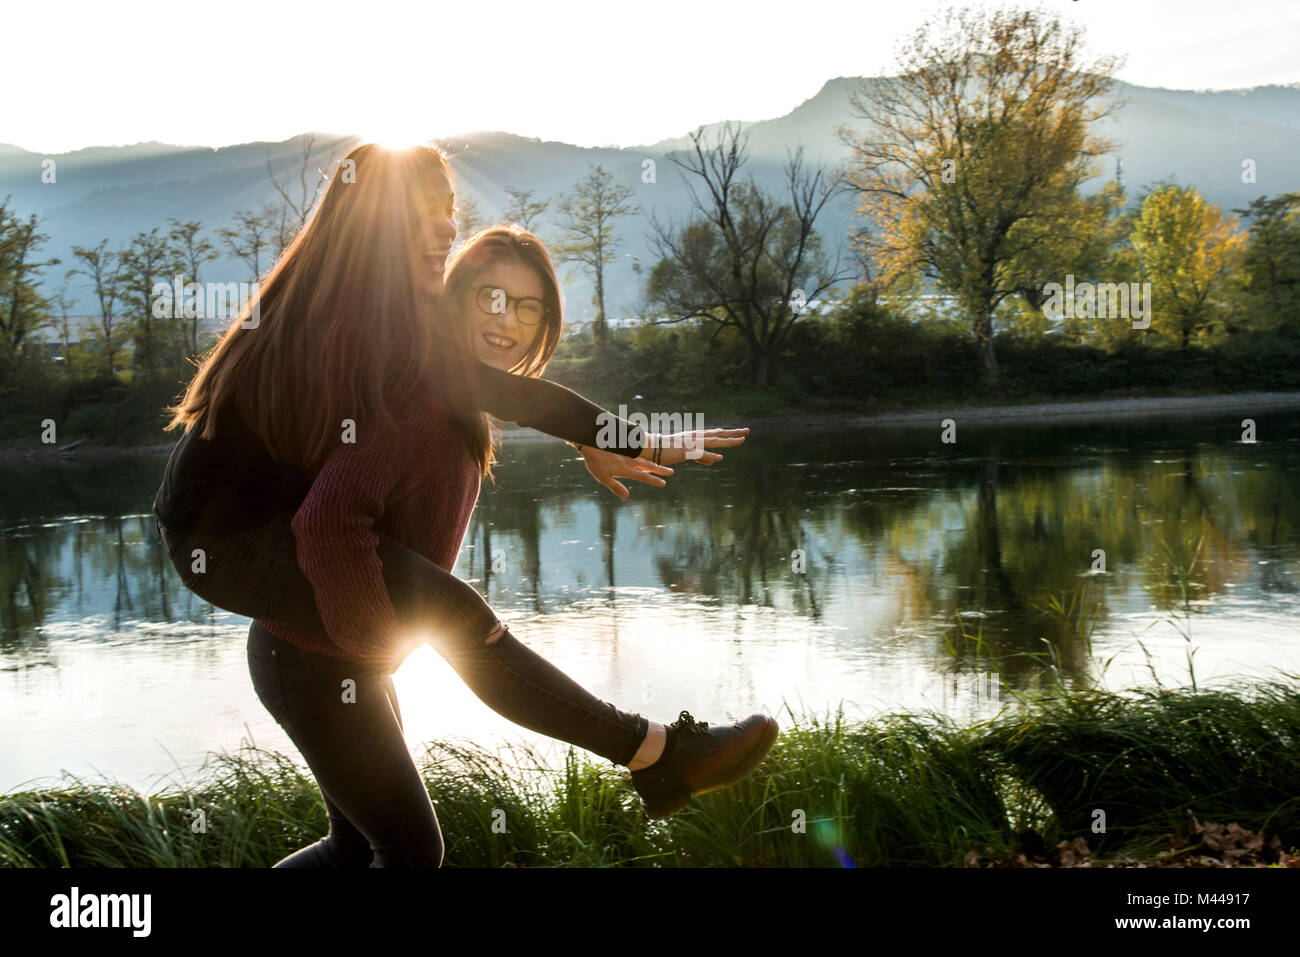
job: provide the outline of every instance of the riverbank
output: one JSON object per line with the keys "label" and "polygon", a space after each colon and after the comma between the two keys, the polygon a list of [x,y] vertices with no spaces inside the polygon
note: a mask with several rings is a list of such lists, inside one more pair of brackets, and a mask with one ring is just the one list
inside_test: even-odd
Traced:
{"label": "riverbank", "polygon": [[[1300,392],[1251,392],[1195,396],[1122,397],[1095,400],[1024,403],[997,405],[966,405],[917,409],[902,408],[871,413],[849,412],[797,414],[754,418],[722,415],[714,422],[703,409],[705,428],[728,427],[749,427],[753,438],[765,433],[818,432],[888,427],[938,427],[943,418],[951,418],[959,424],[1078,422],[1106,420],[1139,420],[1153,417],[1197,415],[1224,412],[1258,413],[1300,409]],[[0,448],[0,462],[36,459],[109,457],[127,455],[169,455],[175,444],[175,439],[162,443],[128,447],[99,445],[83,441],[54,446]],[[511,426],[503,429],[503,439],[512,443],[556,440],[533,430]]]}
{"label": "riverbank", "polygon": [[[777,711],[782,733],[759,769],[733,787],[696,797],[686,810],[662,822],[647,821],[625,771],[574,748],[564,769],[530,785],[514,771],[540,760],[525,750],[512,760],[475,748],[433,741],[418,762],[446,840],[445,866],[838,867],[1300,867],[1300,750],[1300,685],[1278,682],[1237,690],[1173,689],[1120,693],[1060,688],[1028,698],[986,723],[962,728],[937,713],[889,716],[850,725],[840,712],[824,720]],[[78,782],[64,789],[10,793],[0,800],[0,867],[265,867],[325,834],[328,824],[317,786],[294,758],[248,745],[234,755],[214,755],[202,781],[151,797],[111,784]]]}

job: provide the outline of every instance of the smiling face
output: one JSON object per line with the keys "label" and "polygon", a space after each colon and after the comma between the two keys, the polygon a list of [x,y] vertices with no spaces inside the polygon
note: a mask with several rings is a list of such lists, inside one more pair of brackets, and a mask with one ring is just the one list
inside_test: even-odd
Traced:
{"label": "smiling face", "polygon": [[418,197],[416,210],[417,238],[413,252],[413,268],[419,294],[429,297],[437,297],[442,293],[444,285],[444,271],[450,248],[458,232],[454,212],[454,193],[446,176],[440,173],[435,178],[435,184],[431,192]]}
{"label": "smiling face", "polygon": [[[484,363],[507,372],[520,363],[543,328],[543,321],[530,326],[520,321],[518,300],[527,297],[542,301],[546,290],[540,276],[530,266],[509,261],[493,264],[478,274],[460,303],[460,311],[477,358]],[[486,286],[490,289],[482,295],[487,311],[480,304],[479,290]]]}

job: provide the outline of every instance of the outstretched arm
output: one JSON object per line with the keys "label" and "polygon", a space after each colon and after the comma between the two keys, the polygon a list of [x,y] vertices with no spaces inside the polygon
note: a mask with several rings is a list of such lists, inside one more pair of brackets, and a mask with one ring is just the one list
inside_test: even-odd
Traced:
{"label": "outstretched arm", "polygon": [[612,433],[616,440],[621,435],[626,437],[626,445],[606,444],[606,450],[628,457],[638,457],[649,445],[643,429],[618,418],[570,389],[548,380],[511,374],[476,360],[472,365],[476,376],[472,386],[477,407],[501,419],[585,446],[597,447],[597,437],[608,422],[613,424]]}
{"label": "outstretched arm", "polygon": [[[743,444],[749,429],[714,429],[665,435],[646,433],[563,386],[545,379],[514,375],[476,360],[472,365],[477,378],[473,384],[476,406],[499,418],[561,438],[580,451],[592,476],[624,500],[630,494],[618,478],[628,478],[661,488],[666,484],[661,477],[674,474],[669,465],[693,459],[709,466],[723,457],[706,449],[710,447],[728,447]],[[624,436],[627,444],[598,444],[598,437],[603,430],[606,438]]]}
{"label": "outstretched arm", "polygon": [[628,478],[662,488],[667,482],[655,476],[672,475],[673,471],[666,463],[693,460],[709,466],[723,458],[722,454],[708,451],[707,447],[730,447],[742,444],[747,437],[749,428],[700,430],[664,435],[652,432],[648,437],[650,446],[643,452],[645,458],[630,459],[601,449],[570,442],[582,455],[589,473],[601,484],[623,500],[631,494],[617,478]]}
{"label": "outstretched arm", "polygon": [[[719,454],[707,452],[705,448],[741,445],[749,429],[711,429],[665,435],[650,433],[616,416],[575,392],[550,380],[514,375],[476,360],[471,364],[477,379],[472,384],[477,407],[499,418],[561,438],[573,445],[612,452],[632,458],[652,459],[658,451],[657,464],[667,465],[693,459],[709,465],[722,458]],[[608,443],[602,445],[596,440],[604,428],[615,437],[626,435],[626,444]]]}

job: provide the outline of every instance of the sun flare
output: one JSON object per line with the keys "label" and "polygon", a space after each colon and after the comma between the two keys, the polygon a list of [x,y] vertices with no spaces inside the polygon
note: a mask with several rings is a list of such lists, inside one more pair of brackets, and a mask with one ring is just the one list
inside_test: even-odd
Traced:
{"label": "sun flare", "polygon": [[425,120],[414,116],[395,114],[378,118],[367,124],[361,133],[364,139],[389,149],[400,150],[430,142],[434,138]]}

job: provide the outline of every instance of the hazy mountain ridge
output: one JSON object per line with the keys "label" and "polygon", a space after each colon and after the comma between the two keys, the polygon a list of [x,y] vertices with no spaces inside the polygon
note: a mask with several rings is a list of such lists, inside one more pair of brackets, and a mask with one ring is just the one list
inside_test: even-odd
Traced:
{"label": "hazy mountain ridge", "polygon": [[[57,155],[57,183],[41,182],[42,154],[0,144],[0,196],[12,195],[11,210],[24,217],[35,211],[50,238],[41,253],[63,260],[46,271],[45,290],[54,292],[73,263],[71,245],[94,245],[107,236],[114,249],[138,232],[165,226],[167,217],[200,220],[214,243],[216,227],[230,225],[237,210],[279,199],[266,174],[267,151],[281,181],[296,199],[302,136],[276,143],[254,142],[219,148],[172,146],[156,142],[120,147],[95,147]],[[1116,152],[1100,162],[1097,183],[1114,176],[1116,155],[1123,159],[1123,177],[1132,197],[1144,186],[1168,178],[1195,186],[1213,203],[1229,209],[1245,207],[1255,197],[1300,189],[1300,85],[1268,86],[1239,91],[1182,91],[1115,84],[1127,103],[1102,131],[1116,141]],[[668,151],[689,146],[686,136],[625,148],[586,148],[492,130],[442,138],[451,153],[459,188],[476,198],[484,217],[499,218],[506,202],[505,186],[534,190],[536,199],[556,196],[585,174],[588,162],[601,164],[632,190],[644,211],[655,210],[660,220],[681,219],[690,206],[677,169],[665,158]],[[840,76],[782,117],[742,124],[750,139],[752,173],[774,190],[782,185],[781,167],[789,144],[802,144],[809,159],[830,164],[848,155],[834,128],[841,123],[863,126],[852,114],[848,96],[861,79]],[[651,264],[650,224],[644,213],[621,223],[620,261],[610,270],[608,310],[614,316],[638,306],[640,282]],[[591,284],[572,267],[561,267],[571,318],[590,318]],[[360,141],[355,136],[317,134],[312,163],[324,166]],[[852,224],[848,197],[819,224],[830,247],[843,239]],[[210,265],[206,279],[247,280],[244,266],[227,259]],[[68,291],[77,298],[76,313],[95,310],[89,288],[74,280]],[[1242,159],[1256,162],[1256,183],[1241,183]],[[656,160],[656,183],[642,183],[643,159]],[[544,240],[555,238],[548,221],[537,230]],[[637,259],[643,270],[639,278],[632,266]]]}

